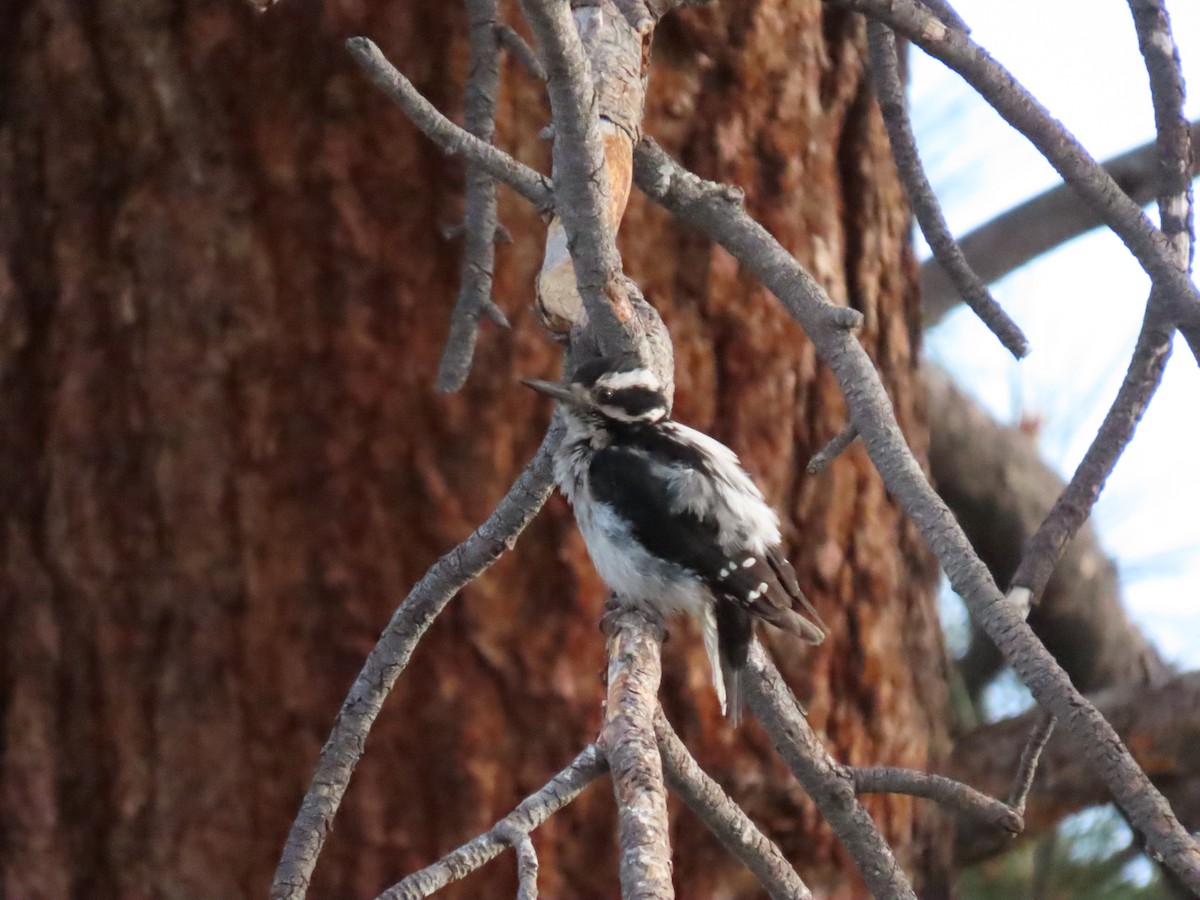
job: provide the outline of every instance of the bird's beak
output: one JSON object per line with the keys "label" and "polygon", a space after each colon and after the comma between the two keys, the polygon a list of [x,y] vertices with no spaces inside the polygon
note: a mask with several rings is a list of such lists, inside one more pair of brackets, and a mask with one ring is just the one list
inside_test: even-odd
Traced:
{"label": "bird's beak", "polygon": [[568,404],[577,405],[582,401],[570,383],[565,383],[532,379],[522,379],[521,382],[528,387]]}

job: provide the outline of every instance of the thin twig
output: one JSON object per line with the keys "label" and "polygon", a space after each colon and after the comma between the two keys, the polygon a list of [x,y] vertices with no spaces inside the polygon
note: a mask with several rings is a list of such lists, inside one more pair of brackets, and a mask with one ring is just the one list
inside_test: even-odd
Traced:
{"label": "thin twig", "polygon": [[669,723],[660,707],[656,713],[654,725],[668,785],[705,824],[727,850],[752,872],[772,900],[807,900],[812,896],[807,887],[776,845],[758,829],[746,814],[698,764]]}
{"label": "thin twig", "polygon": [[1008,805],[984,794],[964,783],[948,777],[909,769],[890,767],[847,768],[857,793],[899,793],[929,799],[1014,835],[1020,833],[1024,827],[1020,814]]}
{"label": "thin twig", "polygon": [[532,203],[540,213],[547,213],[553,206],[553,191],[547,178],[492,145],[483,141],[456,125],[437,111],[385,57],[376,45],[366,37],[350,37],[346,43],[347,49],[378,86],[401,107],[416,126],[448,155],[461,156],[512,188]]}
{"label": "thin twig", "polygon": [[492,830],[513,848],[517,857],[518,885],[516,900],[538,900],[538,876],[539,864],[535,848],[529,833],[521,831],[509,822],[501,822]]}
{"label": "thin twig", "polygon": [[898,171],[907,192],[912,210],[933,254],[949,277],[961,297],[1009,352],[1019,359],[1029,354],[1029,345],[1025,336],[990,293],[980,278],[971,268],[950,230],[938,201],[924,171],[909,118],[905,94],[900,75],[894,35],[887,26],[875,20],[868,20],[867,30],[871,72],[876,93]]}
{"label": "thin twig", "polygon": [[1132,358],[1116,397],[1091,444],[1068,484],[1027,545],[1023,558],[1012,580],[1012,586],[1027,588],[1037,602],[1071,539],[1086,520],[1104,485],[1133,436],[1134,432],[1161,380],[1171,349],[1172,327],[1165,322],[1156,290],[1150,298]]}
{"label": "thin twig", "polygon": [[847,449],[859,437],[857,427],[852,423],[848,423],[835,437],[812,457],[806,468],[807,474],[816,475],[825,471],[835,458]]}
{"label": "thin twig", "polygon": [[[1076,237],[1104,224],[1103,220],[1067,183],[1060,184],[1000,214],[959,239],[959,243],[972,269],[987,283],[994,283],[1027,263]],[[1104,161],[1102,165],[1121,189],[1141,208],[1154,199],[1159,186],[1158,173],[1159,159],[1156,141],[1152,141]],[[936,260],[930,258],[921,266],[921,290],[925,327],[935,324],[960,301],[959,294]],[[1200,119],[1189,125],[1192,144],[1200,143]],[[1193,160],[1190,177],[1200,174],[1197,161]]]}
{"label": "thin twig", "polygon": [[496,36],[501,46],[515,57],[529,74],[541,81],[546,81],[546,72],[535,52],[518,32],[508,24],[500,22],[495,24]]}
{"label": "thin twig", "polygon": [[600,742],[609,764],[617,803],[620,852],[619,870],[623,896],[659,900],[674,898],[663,765],[655,737],[654,718],[661,675],[662,622],[651,622],[642,611],[632,608],[610,607],[603,620],[607,634],[608,688],[606,712]]}
{"label": "thin twig", "polygon": [[[492,285],[497,220],[495,183],[491,175],[472,162],[468,162],[465,175],[464,240],[460,288],[452,314],[449,333],[439,365],[436,387],[439,392],[450,393],[460,390],[469,374],[478,336],[480,318],[485,317],[507,326],[507,319],[492,298]],[[495,139],[495,101],[499,80],[499,55],[496,26],[497,0],[465,0],[469,26],[470,63],[465,92],[465,130],[490,146]]]}
{"label": "thin twig", "polygon": [[[537,856],[521,861],[521,848],[528,835],[554,813],[568,805],[590,784],[605,771],[606,765],[603,755],[595,745],[589,745],[565,768],[554,776],[546,785],[523,801],[490,830],[448,854],[429,866],[407,877],[381,894],[377,900],[415,900],[426,897],[445,886],[466,876],[500,854],[507,847],[513,846],[517,850],[522,891],[532,879],[532,894],[518,897],[536,897]],[[525,853],[532,854],[532,844]]]}
{"label": "thin twig", "polygon": [[958,28],[948,28],[915,0],[826,0],[832,4],[852,9],[882,21],[962,76],[1008,122],[1033,143],[1060,175],[1087,201],[1128,248],[1167,299],[1177,322],[1200,323],[1200,291],[1176,265],[1170,243],[1077,141],[1013,76]]}
{"label": "thin twig", "polygon": [[1053,732],[1055,721],[1054,717],[1044,713],[1038,720],[1029,737],[1021,753],[1008,804],[1019,815],[1023,817],[1028,796],[1033,784],[1040,757]]}
{"label": "thin twig", "polygon": [[681,168],[650,140],[642,140],[635,155],[635,179],[640,188],[684,222],[707,233],[772,291],[801,325],[841,386],[850,414],[888,490],[921,531],[957,593],[964,599],[975,621],[988,634],[1041,706],[1054,715],[1153,849],[1187,883],[1200,891],[1200,850],[1100,713],[1078,692],[1058,664],[1004,597],[944,502],[934,492],[896,423],[889,399],[866,352],[848,332],[828,322],[829,299],[817,283],[778,242],[738,206],[723,198],[721,188]]}
{"label": "thin twig", "polygon": [[876,898],[916,898],[914,893],[885,839],[858,800],[851,780],[830,756],[809,725],[799,706],[760,644],[756,640],[751,647],[744,686],[747,703],[770,737],[774,746],[845,846],[868,887]]}
{"label": "thin twig", "polygon": [[401,603],[368,656],[344,702],[316,766],[312,781],[287,838],[269,895],[275,900],[299,900],[305,896],[319,855],[378,712],[400,673],[404,670],[420,637],[453,596],[509,550],[552,492],[552,456],[562,438],[563,429],[556,423],[547,433],[534,457],[488,519],[465,541],[438,560]]}

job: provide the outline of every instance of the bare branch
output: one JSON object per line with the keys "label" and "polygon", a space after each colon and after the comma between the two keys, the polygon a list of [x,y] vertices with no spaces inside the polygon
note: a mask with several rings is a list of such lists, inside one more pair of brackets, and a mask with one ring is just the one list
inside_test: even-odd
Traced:
{"label": "bare branch", "polygon": [[[958,239],[970,267],[987,283],[994,283],[1034,259],[1078,236],[1103,225],[1103,220],[1069,185],[1062,183],[1001,214]],[[1152,141],[1105,161],[1102,165],[1119,187],[1140,207],[1154,199],[1158,185],[1158,155],[1156,143]],[[933,326],[961,301],[959,294],[936,259],[929,259],[921,267],[921,289],[925,327]],[[1200,120],[1189,124],[1192,144],[1200,143],[1200,124]],[[1200,172],[1194,159],[1191,170],[1192,178]]]}
{"label": "bare branch", "polygon": [[[628,330],[638,324],[623,283],[621,262],[614,240],[614,227],[609,220],[610,183],[601,138],[591,67],[569,6],[553,0],[522,0],[522,6],[538,43],[545,66],[554,125],[553,166],[556,213],[564,225],[578,292],[588,319],[588,336],[604,356],[637,349]],[[597,10],[585,7],[575,11],[577,16],[600,15]],[[630,112],[640,124],[642,109]]]}
{"label": "bare branch", "polygon": [[517,855],[518,869],[518,888],[516,900],[538,900],[538,875],[539,865],[537,855],[529,833],[520,831],[509,822],[501,822],[492,830],[512,847]]}
{"label": "bare branch", "polygon": [[[996,582],[1010,583],[1029,541],[1067,483],[1042,459],[1035,441],[1018,427],[999,425],[985,410],[955,387],[945,372],[926,362],[922,375],[928,390],[930,427],[929,462],[932,480]],[[1170,672],[1145,635],[1131,621],[1123,605],[1117,569],[1101,545],[1094,528],[1086,522],[1069,545],[1028,622],[1081,692],[1088,693],[1119,683],[1160,680]],[[1000,667],[1003,659],[993,643],[975,628],[969,649],[959,665],[968,693],[974,700]]]}
{"label": "bare branch", "polygon": [[542,81],[546,81],[546,72],[535,52],[518,32],[506,23],[499,22],[495,24],[496,36],[501,46],[514,56],[530,75]]}
{"label": "bare branch", "polygon": [[661,673],[662,622],[652,622],[639,610],[611,605],[603,623],[607,633],[608,693],[605,721],[599,742],[609,762],[617,803],[622,897],[650,900],[673,898],[666,795],[661,759],[655,738],[654,720]]}
{"label": "bare branch", "polygon": [[[1194,751],[1200,744],[1200,673],[1191,672],[1158,685],[1122,684],[1094,695],[1090,698],[1133,750],[1139,762],[1183,814],[1190,812],[1193,817],[1187,824],[1196,828],[1197,788],[1200,783],[1200,755]],[[1024,809],[1025,837],[1034,837],[1081,809],[1111,801],[1109,788],[1078,751],[1076,741],[1056,729],[1042,751],[1036,775]],[[1032,747],[1031,735],[1037,739],[1044,712],[1036,708],[1020,716],[981,726],[958,739],[944,773],[972,784],[985,793],[1002,796],[1013,791],[1012,760]],[[977,827],[973,821],[960,821],[957,828],[958,858],[965,863],[975,862],[1004,851],[1012,842],[990,829]]]}
{"label": "bare branch", "polygon": [[[1173,321],[1167,312],[1171,302],[1158,282],[1152,290],[1134,354],[1118,394],[1099,431],[1069,483],[1030,542],[1013,584],[1027,587],[1036,598],[1044,588],[1067,543],[1086,520],[1116,462],[1131,440],[1135,429],[1160,382],[1171,348]],[[1146,60],[1154,103],[1160,161],[1159,211],[1175,268],[1185,278],[1189,277],[1192,243],[1191,152],[1190,132],[1182,114],[1183,88],[1177,53],[1165,11],[1157,0],[1130,0],[1141,48]],[[1200,336],[1200,330],[1184,329],[1195,351],[1200,348],[1192,339]]]}
{"label": "bare branch", "polygon": [[1041,754],[1053,733],[1055,721],[1052,715],[1044,714],[1039,717],[1022,750],[1012,788],[1009,797],[1009,804],[1018,814],[1023,815],[1029,793],[1031,789]]}
{"label": "bare branch", "polygon": [[1185,89],[1178,49],[1172,33],[1169,17],[1163,0],[1128,0],[1148,74],[1155,116],[1159,165],[1158,204],[1162,231],[1174,249],[1177,263],[1184,271],[1190,271],[1194,244],[1194,219],[1191,175],[1194,166],[1193,143],[1188,123],[1183,114]]}
{"label": "bare branch", "polygon": [[851,780],[831,757],[811,728],[793,696],[760,644],[756,640],[751,647],[744,685],[746,701],[770,737],[774,746],[845,846],[868,887],[876,898],[915,898],[913,891],[887,843],[870,817],[857,800]]}
{"label": "bare branch", "polygon": [[606,770],[606,765],[602,754],[595,745],[590,745],[541,789],[527,798],[490,830],[448,854],[433,864],[407,877],[381,894],[377,900],[415,900],[426,897],[445,886],[466,876],[500,854],[507,846],[517,848],[521,890],[527,892],[532,882],[532,893],[518,894],[520,900],[536,897],[537,861],[528,835],[556,812],[566,806]]}
{"label": "bare branch", "polygon": [[489,567],[509,548],[542,506],[552,490],[552,456],[562,438],[562,428],[556,423],[546,434],[537,453],[487,520],[465,541],[437,561],[401,603],[368,656],[346,698],[314,771],[313,779],[292,826],[275,873],[270,894],[273,900],[301,900],[306,894],[314,868],[376,716],[396,680],[406,666],[417,643],[437,615],[457,592]]}
{"label": "bare branch", "polygon": [[[1158,206],[1162,231],[1173,251],[1178,268],[1185,278],[1190,276],[1194,247],[1194,208],[1190,174],[1195,163],[1191,137],[1184,111],[1184,84],[1178,50],[1172,31],[1164,0],[1129,0],[1141,51],[1147,68],[1155,117],[1159,165]],[[1200,304],[1193,303],[1183,310],[1176,322],[1196,360],[1200,364]],[[1163,298],[1152,296],[1152,300],[1175,300],[1174,296]]]}
{"label": "bare branch", "polygon": [[1061,494],[1027,546],[1022,561],[1013,577],[1012,585],[1028,588],[1036,603],[1049,580],[1068,543],[1086,520],[1104,485],[1131,438],[1161,380],[1171,348],[1172,328],[1164,323],[1157,298],[1162,296],[1155,291],[1151,296],[1130,364],[1116,398],[1067,487]]}
{"label": "bare branch", "polygon": [[959,596],[1041,705],[1057,717],[1064,731],[1074,740],[1152,848],[1187,883],[1200,891],[1200,850],[1100,713],[1082,696],[1018,613],[1008,604],[945,504],[937,497],[908,448],[892,413],[890,402],[868,356],[847,331],[830,325],[826,310],[833,308],[825,294],[789,253],[738,207],[720,199],[720,189],[681,168],[649,141],[642,141],[635,156],[635,179],[643,191],[689,225],[705,231],[769,288],[804,328],[823,362],[829,366],[842,388],[852,419],[889,491],[922,532]]}
{"label": "bare branch", "polygon": [[954,238],[923,168],[909,118],[904,88],[900,77],[894,36],[887,26],[875,20],[867,22],[868,44],[873,82],[894,157],[914,214],[934,256],[952,281],[957,292],[1009,352],[1019,359],[1028,354],[1029,344],[1024,334],[991,295],[979,277],[971,268]]}
{"label": "bare branch", "polygon": [[[460,390],[470,372],[481,316],[507,324],[507,319],[491,297],[497,221],[495,183],[487,172],[469,161],[465,176],[464,242],[460,290],[452,313],[450,330],[439,365],[436,387],[439,392],[450,393]],[[465,130],[490,146],[495,138],[495,100],[499,79],[499,54],[495,21],[497,0],[466,0],[469,29],[470,64],[465,93]]]}
{"label": "bare branch", "polygon": [[835,458],[847,449],[859,437],[857,427],[852,423],[848,423],[829,443],[815,454],[807,465],[806,472],[811,475],[816,475],[825,471]]}
{"label": "bare branch", "polygon": [[1019,812],[1002,802],[984,794],[964,783],[945,776],[907,769],[891,767],[846,768],[857,793],[899,793],[932,800],[947,807],[966,814],[982,822],[1014,835],[1024,830]]}
{"label": "bare branch", "polygon": [[654,725],[668,785],[703,822],[728,850],[752,872],[773,900],[809,900],[811,893],[776,845],[758,829],[745,813],[699,765],[670,725],[660,707],[656,713]]}
{"label": "bare branch", "polygon": [[456,125],[436,110],[399,71],[394,68],[372,41],[364,37],[350,37],[346,43],[347,49],[378,86],[401,107],[417,127],[448,155],[463,157],[496,179],[508,185],[532,203],[540,213],[547,213],[553,206],[553,190],[544,176],[488,143],[483,141]]}
{"label": "bare branch", "polygon": [[1177,322],[1200,322],[1200,293],[1185,272],[1178,268],[1169,242],[1065,128],[1009,73],[960,29],[948,28],[914,0],[827,0],[837,5],[858,11],[883,22],[961,75],[1002,117],[1034,144],[1051,165],[1094,209],[1125,244],[1167,299]]}

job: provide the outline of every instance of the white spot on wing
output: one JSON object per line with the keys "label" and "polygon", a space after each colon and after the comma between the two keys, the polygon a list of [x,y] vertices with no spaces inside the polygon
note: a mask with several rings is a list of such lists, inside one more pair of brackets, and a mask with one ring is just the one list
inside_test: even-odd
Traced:
{"label": "white spot on wing", "polygon": [[743,568],[750,568],[755,564],[756,560],[752,557],[747,557],[742,563]]}

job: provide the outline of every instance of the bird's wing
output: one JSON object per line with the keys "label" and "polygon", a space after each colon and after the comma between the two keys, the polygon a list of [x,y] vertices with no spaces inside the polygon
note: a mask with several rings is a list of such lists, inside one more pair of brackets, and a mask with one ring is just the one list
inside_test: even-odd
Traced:
{"label": "bird's wing", "polygon": [[667,481],[662,477],[663,462],[636,448],[612,446],[597,450],[588,473],[593,498],[611,507],[618,516],[630,523],[632,534],[649,552],[696,574],[718,598],[728,600],[746,611],[812,642],[819,642],[824,633],[792,610],[794,600],[799,599],[811,610],[790,573],[792,588],[782,583],[772,562],[743,549],[722,547],[718,522],[713,517],[674,508]]}

